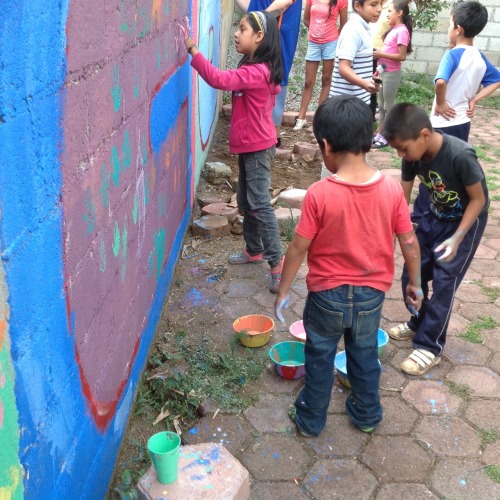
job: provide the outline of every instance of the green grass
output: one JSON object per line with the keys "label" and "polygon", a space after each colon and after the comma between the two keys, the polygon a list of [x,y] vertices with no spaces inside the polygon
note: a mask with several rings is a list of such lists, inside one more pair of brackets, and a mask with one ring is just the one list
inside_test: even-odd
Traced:
{"label": "green grass", "polygon": [[288,205],[284,203],[278,203],[277,206],[281,206],[290,210],[290,217],[286,220],[284,222],[281,230],[281,234],[287,242],[291,242],[295,234],[295,229],[299,221],[299,217],[295,217],[293,214],[292,208]]}
{"label": "green grass", "polygon": [[500,323],[488,316],[482,316],[484,317],[479,317],[479,319],[471,323],[468,328],[465,332],[459,335],[459,337],[464,339],[469,342],[473,343],[482,344],[483,340],[481,334],[484,330],[496,328],[496,327],[500,326]]}
{"label": "green grass", "polygon": [[425,107],[430,108],[434,97],[434,86],[430,77],[421,73],[405,72],[396,98],[396,102],[406,102],[416,104]]}
{"label": "green grass", "polygon": [[490,465],[484,469],[487,476],[495,482],[500,484],[500,466],[496,465]]}
{"label": "green grass", "polygon": [[476,432],[481,441],[481,450],[485,451],[484,450],[486,446],[500,440],[500,431],[489,429],[477,429]]}
{"label": "green grass", "polygon": [[[168,425],[175,417],[184,421],[189,421],[198,419],[196,411],[202,401],[208,398],[216,402],[221,410],[231,413],[239,412],[254,403],[254,397],[246,397],[241,390],[246,382],[257,379],[261,374],[266,362],[265,353],[243,348],[238,354],[233,344],[231,353],[214,352],[204,344],[193,347],[186,342],[185,332],[180,331],[176,336],[175,343],[169,345],[169,353],[156,346],[148,361],[147,368],[139,385],[136,399],[135,414],[146,416],[153,420],[162,412],[170,412],[165,420]],[[188,366],[180,372],[166,372],[162,375],[163,370],[169,368],[173,363],[182,359]]]}
{"label": "green grass", "polygon": [[500,195],[495,195],[491,196],[491,201],[499,202],[500,200]]}
{"label": "green grass", "polygon": [[457,384],[451,381],[445,380],[443,385],[447,386],[451,393],[459,397],[465,401],[470,400],[471,396],[471,389],[467,385],[461,384]]}
{"label": "green grass", "polygon": [[483,143],[479,145],[475,146],[475,149],[478,159],[484,162],[489,163],[494,163],[496,162],[495,158],[492,157],[488,155],[488,152],[492,151],[493,148],[487,144]]}
{"label": "green grass", "polygon": [[483,107],[499,110],[500,108],[500,95],[492,95],[494,96],[489,96],[484,99],[479,104]]}
{"label": "green grass", "polygon": [[499,297],[500,299],[500,288],[494,287],[489,287],[482,285],[480,285],[481,289],[481,292],[488,298],[491,303],[494,303]]}
{"label": "green grass", "polygon": [[500,188],[500,184],[498,183],[499,179],[495,176],[491,176],[486,173],[486,181],[487,187],[490,192],[496,190]]}

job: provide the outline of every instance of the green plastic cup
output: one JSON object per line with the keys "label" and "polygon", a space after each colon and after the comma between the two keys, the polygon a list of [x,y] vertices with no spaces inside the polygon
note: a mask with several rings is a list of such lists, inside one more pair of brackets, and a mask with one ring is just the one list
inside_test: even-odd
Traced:
{"label": "green plastic cup", "polygon": [[158,482],[165,484],[171,484],[177,480],[178,472],[179,451],[181,440],[179,436],[174,432],[164,431],[155,434],[149,438],[147,445],[156,473]]}

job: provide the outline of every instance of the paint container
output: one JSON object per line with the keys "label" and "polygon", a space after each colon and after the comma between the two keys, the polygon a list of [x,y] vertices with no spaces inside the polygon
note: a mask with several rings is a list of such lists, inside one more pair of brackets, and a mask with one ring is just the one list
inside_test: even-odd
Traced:
{"label": "paint container", "polygon": [[179,450],[181,442],[180,436],[173,432],[168,431],[164,431],[155,434],[149,438],[147,445],[149,453],[153,463],[156,473],[158,482],[164,484],[171,484],[177,480],[178,472]]}
{"label": "paint container", "polygon": [[[346,351],[341,351],[336,354],[334,362],[334,366],[337,371],[337,377],[340,383],[345,386],[349,388],[351,387],[348,377],[346,363]],[[379,363],[380,365],[380,360]]]}
{"label": "paint container", "polygon": [[277,344],[270,348],[269,352],[269,356],[274,363],[277,374],[283,378],[291,380],[301,378],[305,373],[305,364],[304,343],[295,341],[286,341]]}
{"label": "paint container", "polygon": [[274,326],[274,320],[266,315],[253,314],[238,318],[233,324],[233,328],[239,336],[239,340],[244,346],[254,348],[263,346],[268,343],[271,333],[270,333]]}
{"label": "paint container", "polygon": [[379,328],[378,331],[377,335],[378,347],[378,355],[381,356],[385,347],[388,343],[389,342],[389,338],[388,334],[384,330]]}
{"label": "paint container", "polygon": [[306,334],[303,322],[303,320],[300,320],[295,322],[290,326],[289,330],[292,336],[297,340],[301,342],[305,342],[306,340]]}

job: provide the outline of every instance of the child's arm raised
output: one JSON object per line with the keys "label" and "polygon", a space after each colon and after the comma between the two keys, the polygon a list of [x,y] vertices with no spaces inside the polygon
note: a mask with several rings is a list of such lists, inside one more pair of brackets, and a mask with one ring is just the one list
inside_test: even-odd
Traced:
{"label": "child's arm raised", "polygon": [[275,315],[280,321],[284,323],[284,319],[281,311],[283,307],[287,307],[289,291],[293,283],[294,278],[300,267],[312,241],[297,234],[295,234],[287,250],[281,275],[281,279],[277,295],[276,296],[274,309],[275,311]]}
{"label": "child's arm raised", "polygon": [[465,236],[483,210],[486,200],[481,182],[479,182],[464,187],[469,197],[469,202],[466,208],[461,221],[456,231],[453,236],[444,241],[435,250],[435,252],[440,252],[444,250],[443,254],[438,259],[439,261],[448,262],[452,260],[456,255],[459,246]]}

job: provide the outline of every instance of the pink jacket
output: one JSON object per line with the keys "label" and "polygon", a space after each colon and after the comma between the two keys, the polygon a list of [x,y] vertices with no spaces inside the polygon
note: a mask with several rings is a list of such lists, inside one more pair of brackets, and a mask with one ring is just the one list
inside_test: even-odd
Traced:
{"label": "pink jacket", "polygon": [[229,137],[229,147],[231,153],[243,153],[254,152],[266,149],[276,144],[276,132],[272,117],[276,96],[280,91],[280,86],[269,82],[270,76],[269,68],[263,63],[245,65],[233,70],[221,71],[211,64],[200,52],[192,58],[191,65],[209,85],[216,89],[232,91],[232,113]]}

